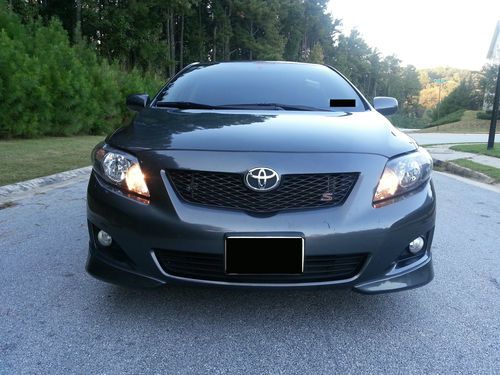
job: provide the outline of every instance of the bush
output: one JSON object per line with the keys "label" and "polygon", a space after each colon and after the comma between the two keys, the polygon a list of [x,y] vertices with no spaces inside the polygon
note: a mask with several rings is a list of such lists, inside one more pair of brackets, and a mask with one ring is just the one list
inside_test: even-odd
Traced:
{"label": "bush", "polygon": [[161,83],[157,77],[144,75],[137,71],[127,72],[116,64],[111,64],[97,57],[95,51],[83,43],[74,46],[70,45],[68,35],[58,20],[53,20],[46,26],[37,21],[24,24],[0,0],[0,83],[0,138],[21,137],[35,137],[49,135],[102,134],[110,131],[121,125],[130,115],[125,106],[125,96],[134,92],[148,92],[152,94],[158,89]]}
{"label": "bush", "polygon": [[431,127],[460,121],[465,111],[464,109],[460,109],[445,116],[440,118],[440,119],[431,123],[429,127]]}
{"label": "bush", "polygon": [[396,114],[397,115],[393,115],[389,118],[392,124],[397,127],[404,128],[412,128],[417,129],[424,128],[427,124],[427,122],[423,119],[422,118],[410,117],[402,115]]}
{"label": "bush", "polygon": [[478,119],[487,120],[491,120],[492,116],[492,111],[486,111],[488,112],[481,111],[476,113],[476,118]]}

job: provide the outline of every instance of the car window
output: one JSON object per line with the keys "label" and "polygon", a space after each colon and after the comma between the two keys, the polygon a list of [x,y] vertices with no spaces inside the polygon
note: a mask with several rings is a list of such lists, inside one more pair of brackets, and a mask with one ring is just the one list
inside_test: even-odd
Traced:
{"label": "car window", "polygon": [[[159,97],[158,101],[165,102],[191,102],[215,106],[227,105],[275,103],[293,106],[307,106],[327,110],[366,111],[365,104],[348,82],[332,69],[321,65],[276,63],[265,63],[235,63],[200,65],[192,67],[168,84]],[[343,99],[354,100],[354,107],[330,107],[332,99]]]}

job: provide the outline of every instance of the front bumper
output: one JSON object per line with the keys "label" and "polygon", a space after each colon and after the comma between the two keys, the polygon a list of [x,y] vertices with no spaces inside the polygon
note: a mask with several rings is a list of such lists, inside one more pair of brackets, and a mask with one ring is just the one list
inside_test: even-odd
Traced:
{"label": "front bumper", "polygon": [[[435,195],[431,182],[407,198],[381,208],[368,207],[359,197],[367,194],[365,185],[359,183],[343,206],[281,213],[267,217],[255,217],[242,212],[196,206],[180,201],[165,175],[161,174],[161,183],[168,192],[167,198],[161,198],[150,204],[142,203],[112,188],[92,172],[88,189],[88,216],[90,239],[87,271],[95,277],[113,283],[135,287],[154,287],[167,284],[182,283],[239,287],[281,288],[290,287],[343,286],[364,293],[377,293],[409,289],[427,284],[433,277],[432,257],[430,250],[435,222]],[[193,277],[180,277],[165,272],[154,253],[154,249],[164,249],[211,254],[223,254],[225,235],[236,233],[254,235],[300,234],[306,241],[305,253],[311,255],[328,255],[362,253],[367,254],[367,260],[357,274],[346,279],[308,282],[256,282],[209,280]],[[427,238],[425,249],[416,257],[403,256],[409,242],[422,234]],[[95,241],[96,229],[102,229],[111,235],[119,249],[115,252],[104,249]]]}
{"label": "front bumper", "polygon": [[91,243],[90,247],[86,267],[87,272],[96,278],[111,283],[136,288],[152,288],[171,283],[183,284],[181,283],[241,287],[258,287],[262,288],[269,287],[280,288],[291,287],[296,288],[303,287],[326,286],[343,286],[347,287],[351,286],[353,290],[366,294],[375,294],[398,291],[416,288],[427,284],[433,279],[434,275],[432,260],[430,252],[425,254],[418,262],[404,270],[397,272],[389,273],[381,278],[358,284],[353,284],[344,282],[338,283],[319,283],[269,284],[228,283],[213,281],[207,281],[195,279],[179,278],[174,276],[158,279],[142,274],[136,272],[121,265],[111,262],[107,258],[100,256]]}

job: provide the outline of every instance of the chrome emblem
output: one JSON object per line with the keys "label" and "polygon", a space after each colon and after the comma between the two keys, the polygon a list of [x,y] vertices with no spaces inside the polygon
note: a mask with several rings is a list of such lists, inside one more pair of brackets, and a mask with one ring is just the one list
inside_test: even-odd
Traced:
{"label": "chrome emblem", "polygon": [[247,172],[244,180],[247,187],[255,191],[263,192],[272,190],[278,187],[280,180],[279,174],[275,171],[269,168],[253,168]]}

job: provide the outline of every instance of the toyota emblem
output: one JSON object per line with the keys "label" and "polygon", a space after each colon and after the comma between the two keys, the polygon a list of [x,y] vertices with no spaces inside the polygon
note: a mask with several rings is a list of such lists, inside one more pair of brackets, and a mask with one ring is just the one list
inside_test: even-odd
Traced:
{"label": "toyota emblem", "polygon": [[244,179],[246,186],[252,190],[262,192],[269,191],[274,189],[278,187],[280,180],[279,174],[275,171],[269,168],[264,168],[260,167],[258,168],[254,168],[248,171]]}

